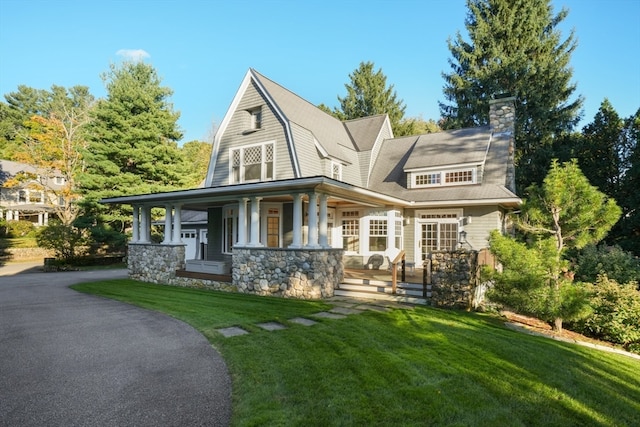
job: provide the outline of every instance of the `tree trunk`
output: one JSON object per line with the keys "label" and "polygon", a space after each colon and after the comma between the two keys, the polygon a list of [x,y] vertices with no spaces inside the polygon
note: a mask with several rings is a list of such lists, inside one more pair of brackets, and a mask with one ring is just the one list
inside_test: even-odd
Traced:
{"label": "tree trunk", "polygon": [[553,330],[557,332],[561,332],[563,328],[562,323],[563,325],[563,319],[559,317],[556,317],[554,320]]}

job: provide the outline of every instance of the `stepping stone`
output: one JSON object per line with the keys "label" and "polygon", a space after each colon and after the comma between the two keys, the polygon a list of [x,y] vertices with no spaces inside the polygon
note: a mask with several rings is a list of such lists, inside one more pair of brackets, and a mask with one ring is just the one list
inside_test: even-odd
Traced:
{"label": "stepping stone", "polygon": [[320,312],[318,313],[312,315],[312,316],[321,318],[332,319],[343,319],[347,316],[340,314],[328,312]]}
{"label": "stepping stone", "polygon": [[263,323],[258,323],[257,326],[263,329],[270,331],[286,329],[287,328],[283,325],[279,323],[275,322],[267,322]]}
{"label": "stepping stone", "polygon": [[308,319],[300,317],[295,317],[297,318],[289,319],[290,322],[306,326],[311,326],[317,324],[317,322],[310,319]]}
{"label": "stepping stone", "polygon": [[387,312],[391,311],[390,308],[386,307],[379,306],[373,305],[360,305],[356,307],[356,308],[360,310],[366,310],[382,312]]}
{"label": "stepping stone", "polygon": [[216,331],[220,333],[225,337],[230,337],[248,334],[249,332],[239,327],[230,327],[226,328],[219,329]]}
{"label": "stepping stone", "polygon": [[335,307],[329,311],[332,313],[342,314],[344,315],[357,314],[362,313],[362,310],[346,307]]}

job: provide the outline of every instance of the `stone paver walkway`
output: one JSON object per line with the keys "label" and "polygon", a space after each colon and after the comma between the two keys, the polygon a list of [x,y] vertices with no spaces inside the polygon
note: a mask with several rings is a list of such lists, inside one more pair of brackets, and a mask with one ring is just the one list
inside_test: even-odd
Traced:
{"label": "stone paver walkway", "polygon": [[[329,311],[325,311],[312,314],[308,317],[323,319],[339,320],[347,318],[350,315],[356,315],[364,312],[368,310],[385,312],[394,308],[411,309],[414,307],[410,305],[384,301],[378,301],[358,300],[335,297],[325,301],[334,306]],[[249,334],[249,331],[237,326],[233,326],[216,330],[225,337],[231,337]],[[274,331],[287,329],[286,325],[273,321],[275,322],[264,322],[255,325],[267,331]],[[319,322],[305,317],[296,317],[288,320],[288,322],[305,326],[313,326]]]}

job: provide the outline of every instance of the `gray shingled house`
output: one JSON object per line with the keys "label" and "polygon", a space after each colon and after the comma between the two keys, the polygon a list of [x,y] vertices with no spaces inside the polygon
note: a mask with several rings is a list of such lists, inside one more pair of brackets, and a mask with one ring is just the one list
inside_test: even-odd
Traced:
{"label": "gray shingled house", "polygon": [[[486,247],[490,230],[506,228],[506,213],[521,205],[514,187],[513,145],[513,97],[490,101],[491,126],[395,138],[386,114],[342,122],[251,68],[246,74],[216,134],[204,187],[181,191],[110,198],[102,202],[133,205],[134,215],[128,262],[132,278],[185,285],[188,280],[222,289],[305,298],[329,297],[342,280],[345,268],[383,268],[403,250],[408,265],[421,265],[431,252],[461,249],[478,250]],[[161,244],[150,243],[150,210],[154,207],[165,208],[165,238]],[[200,212],[206,219],[206,232],[184,233],[183,212]],[[191,244],[198,244],[198,250],[185,250]],[[185,251],[198,256],[185,260]]]}

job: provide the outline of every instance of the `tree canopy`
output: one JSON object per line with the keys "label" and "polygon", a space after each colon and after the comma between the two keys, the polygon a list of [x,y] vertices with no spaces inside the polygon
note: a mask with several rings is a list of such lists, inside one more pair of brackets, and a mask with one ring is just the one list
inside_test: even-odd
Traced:
{"label": "tree canopy", "polygon": [[383,73],[381,68],[374,72],[374,62],[361,62],[358,68],[349,75],[350,83],[344,85],[348,93],[343,97],[337,96],[341,107],[331,110],[323,105],[318,106],[341,120],[349,120],[381,114],[388,114],[394,134],[398,136],[403,134],[402,121],[406,107],[403,101],[398,98],[393,85],[387,86],[387,78]]}
{"label": "tree canopy", "polygon": [[494,95],[507,93],[516,97],[516,161],[517,187],[523,189],[534,183],[542,183],[552,156],[547,149],[551,144],[554,137],[570,131],[579,119],[579,111],[583,101],[581,97],[571,99],[577,86],[571,82],[572,70],[569,64],[571,55],[576,46],[573,32],[564,40],[557,27],[568,15],[566,8],[554,15],[550,0],[467,0],[468,12],[465,23],[469,38],[465,39],[459,31],[447,44],[453,57],[449,60],[451,72],[443,73],[445,102],[439,103],[445,129],[488,125],[488,102]]}
{"label": "tree canopy", "polygon": [[[125,62],[120,65],[111,65],[110,70],[103,75],[107,91],[107,97],[98,101],[92,112],[92,119],[88,129],[89,140],[85,155],[87,167],[81,178],[85,201],[89,204],[103,198],[131,194],[140,194],[172,190],[184,187],[185,163],[176,143],[183,136],[177,124],[179,113],[174,111],[170,101],[171,89],[161,86],[161,80],[153,67],[142,62]],[[102,211],[102,218],[108,222],[120,222],[122,231],[131,221],[130,209],[111,207],[105,208],[93,205]]]}

